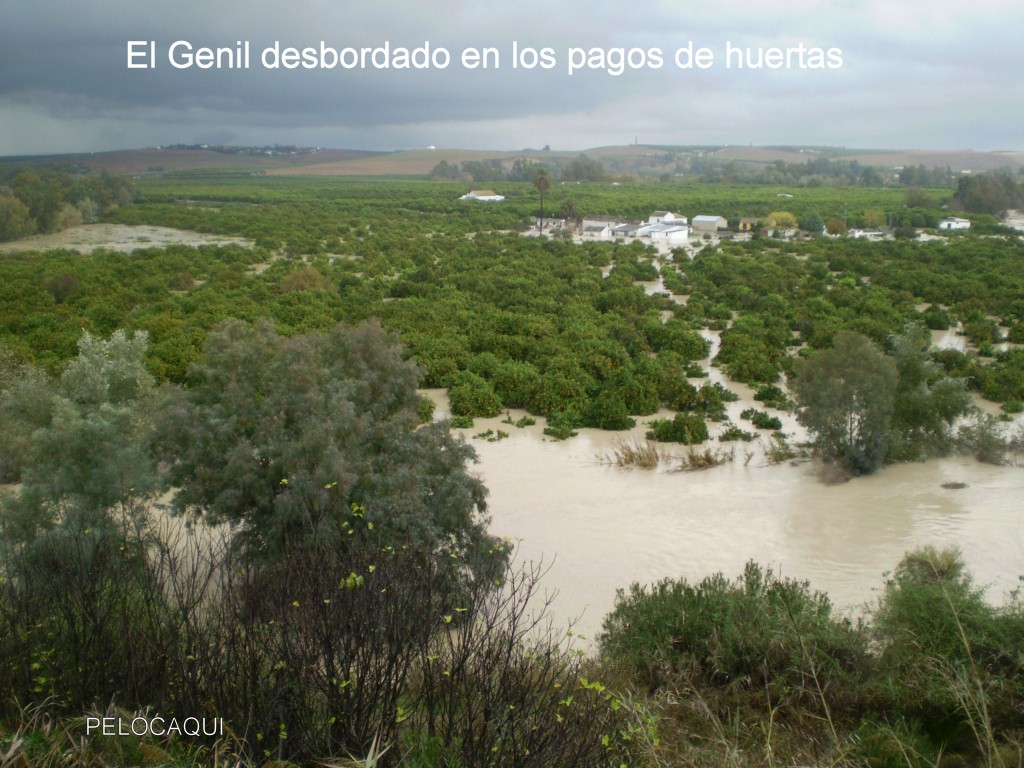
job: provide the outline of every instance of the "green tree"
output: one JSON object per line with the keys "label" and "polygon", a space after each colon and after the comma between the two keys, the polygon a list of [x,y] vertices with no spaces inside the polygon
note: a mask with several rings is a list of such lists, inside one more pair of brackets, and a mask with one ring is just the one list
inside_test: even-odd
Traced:
{"label": "green tree", "polygon": [[580,218],[580,211],[578,205],[571,198],[564,201],[560,209],[560,216],[568,221],[576,220]]}
{"label": "green tree", "polygon": [[798,225],[798,219],[793,213],[786,211],[776,211],[769,214],[766,220],[766,226],[771,229],[796,229]]}
{"label": "green tree", "polygon": [[7,241],[19,239],[32,233],[33,225],[27,206],[18,199],[11,196],[0,195],[0,241]]}
{"label": "green tree", "polygon": [[833,217],[828,220],[826,224],[826,233],[830,235],[845,235],[848,231],[845,219]]}
{"label": "green tree", "polygon": [[495,392],[491,382],[474,372],[470,371],[464,371],[455,375],[449,390],[449,396],[452,414],[457,416],[490,417],[497,416],[503,409],[502,401]]}
{"label": "green tree", "polygon": [[442,159],[430,172],[430,179],[450,180],[459,178],[460,170],[457,163],[449,164],[447,160]]}
{"label": "green tree", "polygon": [[971,408],[971,400],[962,380],[947,377],[930,357],[931,335],[927,329],[918,325],[909,325],[891,339],[891,355],[897,364],[898,380],[891,423],[890,460],[913,460],[948,451],[954,442],[952,428],[957,419]]}
{"label": "green tree", "polygon": [[14,178],[12,185],[14,194],[26,207],[37,228],[43,232],[52,232],[59,228],[59,217],[64,198],[63,185],[70,180],[66,175],[51,171],[37,173],[33,171],[24,171]]}
{"label": "green tree", "polygon": [[0,348],[0,481],[10,482],[19,480],[31,450],[33,434],[50,423],[55,395],[55,383],[38,368],[19,362],[7,348]]}
{"label": "green tree", "polygon": [[503,560],[486,531],[485,488],[465,470],[475,454],[441,424],[420,425],[418,385],[420,373],[414,362],[403,360],[401,348],[375,321],[352,329],[340,325],[326,333],[283,338],[266,322],[253,326],[233,320],[210,333],[202,361],[191,369],[189,389],[178,392],[164,412],[158,436],[172,485],[178,488],[173,503],[175,510],[213,522],[229,521],[239,525],[248,549],[273,556],[316,536],[355,536],[388,545],[406,544],[427,557],[458,557],[478,571]]}
{"label": "green tree", "polygon": [[142,506],[156,491],[158,484],[155,462],[147,444],[153,421],[154,383],[144,364],[148,340],[146,333],[127,334],[117,330],[108,341],[85,333],[79,341],[79,356],[70,364],[56,385],[47,385],[28,374],[23,385],[10,392],[6,406],[25,410],[22,423],[12,425],[11,432],[24,438],[8,445],[18,453],[8,460],[15,466],[23,467],[21,491],[14,504],[18,511],[12,514],[22,529],[21,536],[28,540],[70,518],[87,520],[97,524],[113,516],[142,514]]}
{"label": "green tree", "polygon": [[868,474],[880,467],[885,460],[888,450],[890,422],[893,414],[898,381],[897,365],[867,338],[858,334],[844,331],[835,335],[832,348],[818,352],[812,357],[796,361],[795,379],[790,383],[799,404],[798,418],[813,436],[817,452],[828,462],[836,462],[854,474]]}
{"label": "green tree", "polygon": [[537,190],[540,196],[541,210],[540,221],[540,231],[543,231],[544,215],[544,197],[550,189],[551,183],[550,177],[546,169],[540,168],[535,173],[533,179],[533,185]]}
{"label": "green tree", "polygon": [[825,229],[825,223],[817,212],[813,211],[800,221],[800,228],[815,235],[820,235]]}

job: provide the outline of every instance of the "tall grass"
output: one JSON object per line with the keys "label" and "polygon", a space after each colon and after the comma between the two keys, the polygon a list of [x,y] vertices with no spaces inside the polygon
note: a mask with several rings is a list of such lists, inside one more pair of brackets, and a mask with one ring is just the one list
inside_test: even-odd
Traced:
{"label": "tall grass", "polygon": [[709,448],[702,448],[696,445],[686,445],[680,453],[666,448],[656,441],[633,439],[616,443],[609,453],[599,455],[598,460],[602,463],[624,468],[654,469],[664,467],[672,471],[694,471],[711,468],[733,461],[735,456],[733,449]]}

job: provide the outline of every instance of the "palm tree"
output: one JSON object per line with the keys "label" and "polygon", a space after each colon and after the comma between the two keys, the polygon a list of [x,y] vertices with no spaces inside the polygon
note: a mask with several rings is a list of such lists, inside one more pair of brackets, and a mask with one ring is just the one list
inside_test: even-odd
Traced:
{"label": "palm tree", "polygon": [[560,210],[560,214],[567,222],[571,222],[570,226],[573,226],[580,217],[579,209],[575,202],[571,198],[565,200],[562,205]]}
{"label": "palm tree", "polygon": [[541,204],[540,231],[543,232],[544,218],[544,209],[543,204],[544,200],[544,196],[550,188],[551,182],[549,175],[546,169],[542,168],[536,171],[533,180],[533,184],[539,193],[541,200]]}

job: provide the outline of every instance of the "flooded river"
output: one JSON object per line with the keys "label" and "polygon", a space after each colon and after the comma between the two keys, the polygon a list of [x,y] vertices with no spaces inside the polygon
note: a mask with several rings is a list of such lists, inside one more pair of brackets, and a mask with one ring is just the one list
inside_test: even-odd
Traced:
{"label": "flooded river", "polygon": [[[477,419],[473,429],[462,431],[480,455],[477,470],[490,491],[491,531],[518,541],[520,557],[551,565],[543,584],[555,595],[551,610],[559,623],[578,618],[576,632],[593,639],[613,604],[616,589],[669,577],[697,580],[718,571],[736,577],[749,559],[768,564],[786,576],[809,580],[814,587],[828,592],[837,606],[854,613],[877,596],[885,578],[906,551],[922,544],[959,545],[979,584],[989,585],[988,597],[999,603],[1024,573],[1024,469],[989,466],[962,457],[889,467],[875,475],[832,487],[821,484],[813,463],[768,466],[760,452],[745,464],[747,444],[737,443],[735,461],[709,470],[693,472],[617,468],[600,461],[625,435],[584,429],[579,436],[562,443],[543,437],[540,425],[520,430],[497,419]],[[504,429],[510,437],[491,443],[472,436],[488,429]],[[431,391],[442,415],[447,405],[443,391]],[[965,488],[942,488],[947,483],[967,483]]]}
{"label": "flooded river", "polygon": [[[857,614],[877,600],[888,574],[908,550],[927,544],[959,547],[972,573],[991,601],[999,604],[1024,578],[1024,468],[990,466],[964,456],[888,467],[874,475],[831,486],[823,484],[815,463],[769,465],[760,444],[708,442],[704,445],[733,452],[733,460],[715,468],[694,472],[619,468],[602,460],[626,440],[643,440],[646,418],[628,434],[581,429],[579,436],[560,443],[544,436],[540,424],[522,430],[496,419],[477,419],[473,429],[460,431],[479,453],[478,471],[490,492],[491,531],[517,541],[519,558],[544,563],[548,568],[543,584],[552,595],[551,612],[557,623],[575,622],[575,632],[589,641],[596,637],[618,589],[671,577],[697,581],[718,571],[736,577],[751,559],[828,593],[841,612]],[[738,415],[747,407],[763,408],[748,386],[730,381],[711,363],[720,347],[720,332],[705,329],[700,333],[709,342],[710,354],[702,363],[709,382],[724,384],[741,398],[726,406],[730,422],[749,430],[753,428]],[[934,346],[964,350],[967,341],[952,330],[933,334]],[[791,442],[807,439],[793,415],[774,412]],[[431,390],[439,418],[448,414],[445,391]],[[510,435],[494,443],[472,437],[482,432],[502,429]],[[648,294],[666,291],[661,279],[642,284]],[[998,413],[998,405],[977,399],[982,411]],[[723,425],[710,425],[713,438]],[[513,421],[525,412],[512,410]]]}
{"label": "flooded river", "polygon": [[[734,578],[750,558],[827,592],[841,609],[855,613],[878,596],[885,577],[908,549],[927,544],[959,546],[978,583],[988,586],[988,597],[996,603],[1024,577],[1024,469],[994,467],[961,457],[885,468],[875,475],[832,487],[822,484],[813,463],[768,465],[756,444],[733,443],[734,461],[697,473],[618,468],[600,460],[624,440],[643,437],[645,418],[630,434],[582,430],[579,436],[562,443],[543,436],[541,424],[520,429],[495,419],[477,419],[473,429],[460,431],[479,453],[477,470],[488,488],[492,532],[516,540],[520,558],[544,563],[549,568],[542,585],[554,595],[550,611],[560,624],[575,620],[577,633],[593,639],[614,602],[616,589],[673,576],[694,581],[719,571]],[[119,246],[124,250],[161,244],[171,230],[126,227],[109,230],[81,227],[62,234],[60,243],[25,241],[8,246],[91,248]],[[726,407],[732,423],[751,430],[738,413],[756,404],[748,387],[728,381],[710,363],[720,344],[719,332],[704,330],[712,351],[703,363],[710,381],[724,383],[742,398]],[[966,341],[953,330],[933,334],[937,347],[963,348]],[[444,390],[430,390],[440,419],[449,413]],[[800,428],[790,414],[780,414],[786,434],[801,440]],[[509,432],[508,438],[493,443],[472,436],[489,429]],[[666,290],[659,279],[643,285],[649,294]],[[196,235],[196,242],[220,242],[228,239]],[[511,411],[514,420],[524,412]]]}

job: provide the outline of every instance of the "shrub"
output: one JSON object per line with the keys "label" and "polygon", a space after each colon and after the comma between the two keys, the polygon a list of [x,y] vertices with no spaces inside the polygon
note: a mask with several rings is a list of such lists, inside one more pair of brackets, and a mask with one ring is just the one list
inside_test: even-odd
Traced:
{"label": "shrub", "polygon": [[576,429],[579,425],[578,418],[573,412],[559,411],[550,415],[547,419],[547,424],[543,430],[543,434],[553,437],[558,440],[563,440],[577,435]]}
{"label": "shrub", "polygon": [[719,442],[726,442],[739,440],[749,442],[757,438],[757,434],[748,432],[733,424],[729,424],[726,428],[718,437]]}
{"label": "shrub", "polygon": [[420,423],[426,424],[431,422],[436,408],[436,404],[430,397],[421,396],[417,405],[417,413]]}
{"label": "shrub", "polygon": [[754,426],[760,429],[778,430],[782,429],[782,423],[780,419],[760,410],[752,409],[746,409],[741,412],[741,418],[751,421]]}
{"label": "shrub", "polygon": [[621,391],[604,389],[592,401],[587,420],[587,425],[607,430],[623,430],[632,428],[637,423],[631,416],[624,397]]}
{"label": "shrub", "polygon": [[540,386],[540,374],[531,363],[513,360],[509,360],[499,363],[493,375],[492,381],[495,392],[506,406],[510,408],[524,408],[531,404]]}
{"label": "shrub", "polygon": [[475,373],[468,371],[464,371],[454,376],[449,392],[451,411],[453,415],[471,416],[487,418],[497,416],[503,409],[502,402],[495,392],[490,382]]}
{"label": "shrub", "polygon": [[802,706],[817,711],[824,702],[830,709],[858,698],[858,680],[871,672],[862,631],[848,621],[833,617],[831,603],[823,593],[811,590],[806,582],[780,578],[771,571],[749,561],[742,576],[733,582],[718,573],[693,586],[684,580],[664,579],[650,588],[634,584],[628,592],[619,589],[613,611],[605,619],[598,646],[603,657],[626,671],[639,683],[651,689],[678,690],[683,687],[716,692],[719,713],[740,704],[762,709],[774,704],[786,709]]}
{"label": "shrub", "polygon": [[788,410],[793,407],[792,401],[788,398],[783,390],[775,385],[768,384],[758,387],[754,395],[755,400],[762,403],[767,407],[772,407],[781,410]]}
{"label": "shrub", "polygon": [[[1024,680],[1020,678],[1021,650],[1024,646],[1024,617],[1017,604],[1004,612],[990,606],[966,570],[960,552],[954,548],[939,549],[929,546],[907,553],[890,579],[874,616],[874,631],[882,647],[881,663],[884,671],[899,681],[892,694],[902,716],[928,724],[931,738],[942,742],[997,727],[1019,724],[1019,709],[1024,703]],[[986,751],[991,745],[977,744]]]}
{"label": "shrub", "polygon": [[654,419],[649,422],[649,429],[646,434],[647,439],[663,442],[674,442],[686,444],[700,443],[710,438],[704,418],[696,414],[677,413],[671,420],[665,419]]}
{"label": "shrub", "polygon": [[300,268],[282,277],[279,284],[281,291],[285,293],[304,291],[335,291],[334,285],[318,271],[311,267],[300,267]]}

